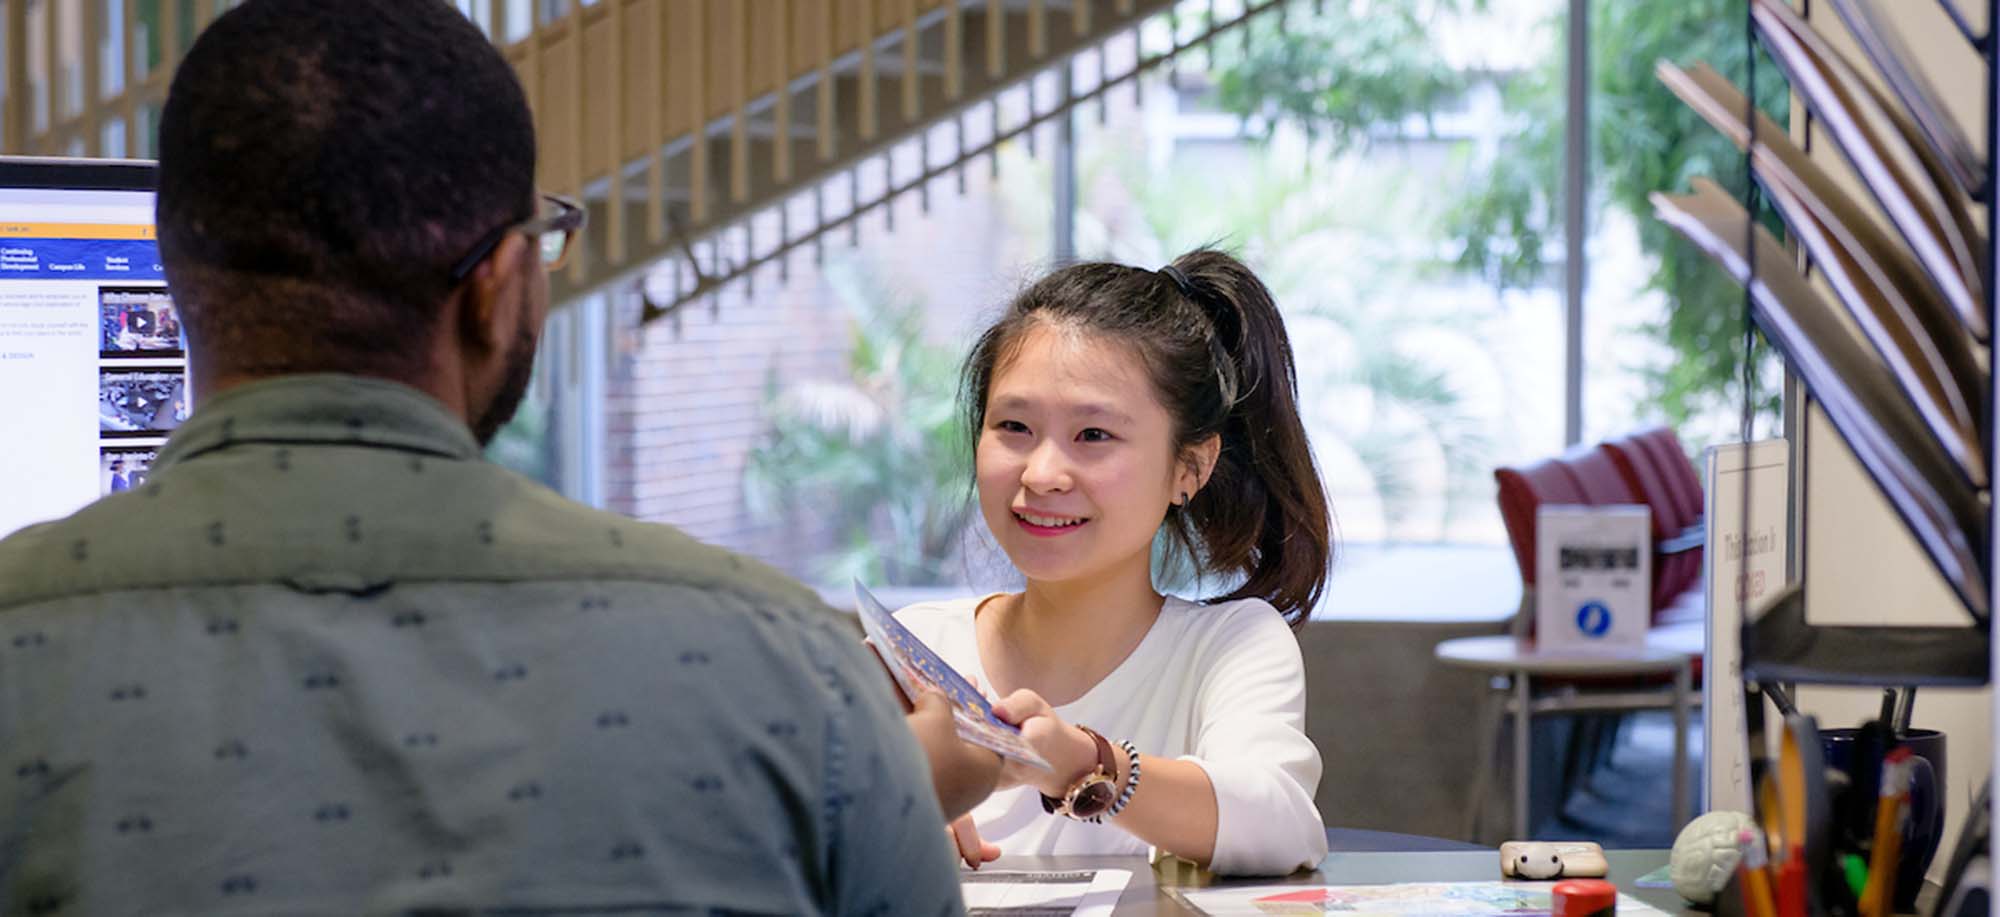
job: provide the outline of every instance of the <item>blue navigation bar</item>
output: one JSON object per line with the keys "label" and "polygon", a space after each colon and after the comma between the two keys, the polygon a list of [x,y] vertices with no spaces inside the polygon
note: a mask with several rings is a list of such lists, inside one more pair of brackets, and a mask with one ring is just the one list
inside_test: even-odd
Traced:
{"label": "blue navigation bar", "polygon": [[147,240],[22,239],[0,238],[0,280],[68,280],[165,281],[156,241]]}

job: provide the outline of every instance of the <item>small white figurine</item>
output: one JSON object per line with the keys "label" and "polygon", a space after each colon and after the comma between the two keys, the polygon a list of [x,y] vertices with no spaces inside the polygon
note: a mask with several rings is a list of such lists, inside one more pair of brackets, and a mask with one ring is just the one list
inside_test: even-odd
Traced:
{"label": "small white figurine", "polygon": [[1513,866],[1514,875],[1523,879],[1542,880],[1560,878],[1563,872],[1563,862],[1559,851],[1554,845],[1542,843],[1527,843],[1518,848]]}

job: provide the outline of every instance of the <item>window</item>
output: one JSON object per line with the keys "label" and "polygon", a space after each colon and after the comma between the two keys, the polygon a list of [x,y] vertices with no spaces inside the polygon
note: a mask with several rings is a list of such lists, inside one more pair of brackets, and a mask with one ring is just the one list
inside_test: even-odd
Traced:
{"label": "window", "polygon": [[[982,161],[945,176],[924,195],[913,190],[822,239],[824,257],[794,254],[781,284],[773,267],[602,346],[608,371],[598,426],[550,400],[543,452],[561,483],[570,452],[597,468],[604,505],[761,558],[831,589],[855,575],[894,586],[961,590],[1006,579],[982,548],[950,422],[955,368],[967,340],[1024,280],[1046,270],[1064,238],[1076,256],[1155,266],[1185,250],[1215,242],[1239,252],[1276,291],[1301,358],[1302,411],[1338,517],[1345,554],[1322,614],[1499,618],[1516,608],[1519,580],[1493,498],[1492,469],[1557,454],[1567,446],[1569,405],[1581,405],[1581,436],[1594,440],[1671,419],[1697,444],[1730,396],[1711,389],[1692,410],[1672,406],[1682,346],[1662,329],[1672,292],[1653,288],[1662,250],[1626,193],[1625,152],[1601,148],[1590,172],[1582,387],[1569,389],[1563,210],[1567,0],[1299,0],[1240,24],[1244,4],[1192,2],[1071,62],[1068,84],[1090,91],[1102,60],[1128,62],[1221,26],[1222,36],[1076,110],[1069,157],[1050,155],[1065,134],[1052,121],[1000,144],[990,173]],[[949,166],[960,129],[967,149],[1065,103],[1065,75],[1055,67],[942,125],[925,148],[912,139],[791,201],[789,213],[840,215],[923,164]],[[1634,41],[1684,42],[1675,29],[1718,28],[1708,7],[1597,2],[1592,8],[1594,109],[1605,119],[1658,117],[1626,110],[1653,82],[1623,61],[1655,54]],[[579,7],[552,1],[506,6],[510,34]],[[706,269],[742,255],[741,226],[702,246]],[[694,279],[679,265],[643,284],[664,303]],[[551,325],[550,348],[570,334]],[[1447,583],[1424,571],[1459,570]]]}
{"label": "window", "polygon": [[[1525,115],[1508,104],[1540,72],[1561,67],[1563,6],[1553,0],[1501,0],[1478,4],[1413,2],[1290,4],[1283,22],[1268,12],[1176,62],[1169,91],[1149,94],[1140,108],[1118,93],[1105,119],[1084,116],[1078,129],[1078,254],[1150,266],[1212,242],[1239,253],[1275,292],[1298,355],[1302,414],[1334,506],[1344,553],[1321,615],[1474,617],[1512,612],[1519,582],[1493,498],[1491,469],[1560,452],[1564,444],[1564,304],[1559,271],[1501,284],[1481,270],[1464,240],[1465,202],[1494,180],[1520,195],[1552,200],[1561,166],[1500,176],[1504,141]],[[1557,224],[1511,244],[1543,248],[1562,233]],[[1560,136],[1560,106],[1533,114]],[[1461,571],[1446,585],[1418,573],[1425,568]],[[1209,24],[1198,7],[1181,31]]]}

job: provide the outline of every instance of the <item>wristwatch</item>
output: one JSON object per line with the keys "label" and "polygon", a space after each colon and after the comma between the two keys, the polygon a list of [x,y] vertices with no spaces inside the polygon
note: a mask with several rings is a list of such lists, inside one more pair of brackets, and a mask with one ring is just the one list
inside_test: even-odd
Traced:
{"label": "wristwatch", "polygon": [[1060,799],[1042,793],[1041,798],[1045,812],[1062,815],[1077,820],[1097,822],[1117,800],[1116,757],[1108,740],[1090,728],[1079,726],[1081,730],[1093,739],[1097,750],[1097,766],[1074,782]]}

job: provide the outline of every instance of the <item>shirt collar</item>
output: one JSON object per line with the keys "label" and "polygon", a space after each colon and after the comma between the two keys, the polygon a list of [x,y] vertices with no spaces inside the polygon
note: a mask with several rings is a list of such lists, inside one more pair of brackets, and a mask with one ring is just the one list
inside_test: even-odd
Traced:
{"label": "shirt collar", "polygon": [[475,459],[483,453],[464,422],[430,396],[400,383],[348,375],[321,374],[288,376],[241,385],[208,400],[171,436],[152,467],[156,470],[238,443],[277,443],[372,446],[461,459]]}

